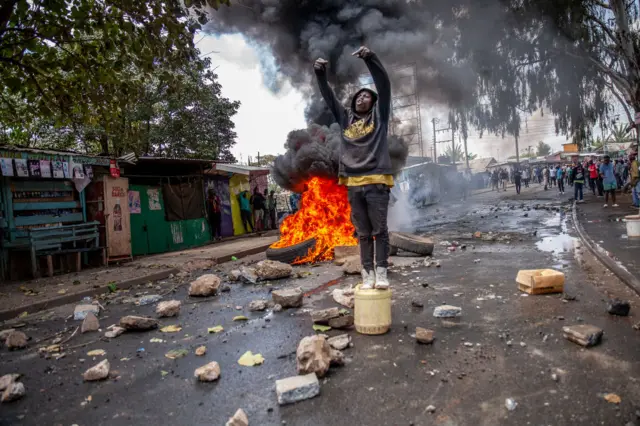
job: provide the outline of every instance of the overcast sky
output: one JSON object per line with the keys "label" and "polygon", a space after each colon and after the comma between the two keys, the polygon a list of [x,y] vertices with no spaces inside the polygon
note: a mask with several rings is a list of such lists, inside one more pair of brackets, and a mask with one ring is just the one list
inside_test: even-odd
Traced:
{"label": "overcast sky", "polygon": [[[257,49],[249,44],[239,35],[228,35],[219,37],[207,36],[196,37],[200,51],[212,59],[212,67],[216,68],[223,95],[233,100],[239,100],[242,104],[234,120],[238,137],[233,152],[239,162],[246,163],[248,156],[283,153],[285,140],[289,131],[305,127],[304,113],[305,99],[300,92],[286,82],[276,95],[265,86],[262,76],[265,71],[269,71],[270,55],[266,49]],[[540,140],[551,145],[553,151],[562,150],[562,143],[569,143],[564,136],[556,136],[552,116],[538,113],[526,118],[526,122],[521,131],[519,146],[521,153],[532,145],[532,151]],[[471,132],[468,147],[469,152],[477,154],[481,157],[492,156],[499,160],[503,160],[515,154],[515,141],[513,137],[502,138],[494,135],[485,135],[480,139],[477,132]],[[436,106],[430,105],[428,100],[421,99],[421,117],[424,152],[425,156],[431,156],[433,133],[430,120],[435,116],[446,117],[446,111]],[[444,132],[438,135],[438,140],[450,139],[450,133]],[[444,150],[446,144],[437,144],[438,154]],[[448,127],[444,124],[436,127]]]}

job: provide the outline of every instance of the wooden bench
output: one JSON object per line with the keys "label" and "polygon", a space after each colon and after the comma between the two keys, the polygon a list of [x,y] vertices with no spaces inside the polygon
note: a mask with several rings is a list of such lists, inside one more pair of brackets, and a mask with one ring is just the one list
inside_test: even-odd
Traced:
{"label": "wooden bench", "polygon": [[31,256],[32,273],[34,278],[38,276],[38,263],[37,261],[39,256],[46,256],[47,262],[47,270],[48,276],[53,276],[53,255],[64,254],[76,254],[75,268],[78,273],[82,268],[81,254],[93,251],[102,251],[102,264],[106,265],[106,251],[104,247],[100,247],[99,240],[99,232],[98,228],[99,222],[90,222],[81,224],[38,228],[28,230],[28,245]]}

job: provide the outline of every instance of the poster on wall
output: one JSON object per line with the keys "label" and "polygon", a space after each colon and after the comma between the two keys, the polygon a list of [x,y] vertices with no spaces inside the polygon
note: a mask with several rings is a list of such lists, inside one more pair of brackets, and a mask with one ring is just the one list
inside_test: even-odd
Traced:
{"label": "poster on wall", "polygon": [[41,177],[46,178],[51,178],[52,176],[51,166],[51,162],[48,160],[40,160],[40,165]]}
{"label": "poster on wall", "polygon": [[162,207],[160,203],[159,191],[156,187],[155,189],[147,189],[147,194],[149,201],[149,210],[154,211],[162,210]]}
{"label": "poster on wall", "polygon": [[63,162],[58,160],[54,160],[51,165],[52,169],[52,174],[54,178],[60,179],[64,178]]}
{"label": "poster on wall", "polygon": [[71,176],[69,167],[69,163],[65,161],[65,162],[61,163],[63,164],[63,171],[64,177],[65,179],[69,179]]}
{"label": "poster on wall", "polygon": [[13,163],[11,158],[0,158],[0,166],[2,171],[2,175],[5,176],[14,176]]}
{"label": "poster on wall", "polygon": [[93,179],[94,175],[93,174],[93,170],[91,165],[85,165],[84,168],[85,174],[87,178],[92,179]]}
{"label": "poster on wall", "polygon": [[115,199],[115,204],[113,208],[113,231],[116,232],[122,232],[123,227],[122,224],[122,209],[120,203],[120,198],[116,198],[118,199]]}
{"label": "poster on wall", "polygon": [[141,213],[141,209],[140,192],[138,191],[129,191],[128,194],[129,209],[131,214],[139,214]]}
{"label": "poster on wall", "polygon": [[30,176],[33,177],[41,177],[40,165],[40,161],[38,160],[28,160],[29,170]]}
{"label": "poster on wall", "polygon": [[85,177],[84,169],[82,164],[78,163],[72,163],[72,178],[75,179],[84,179]]}
{"label": "poster on wall", "polygon": [[15,164],[16,168],[16,175],[19,177],[28,177],[29,175],[28,167],[26,159],[14,159]]}

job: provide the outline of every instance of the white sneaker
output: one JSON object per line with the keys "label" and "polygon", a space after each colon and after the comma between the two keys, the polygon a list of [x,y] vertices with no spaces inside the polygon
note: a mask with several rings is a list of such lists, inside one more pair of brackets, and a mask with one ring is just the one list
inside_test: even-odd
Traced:
{"label": "white sneaker", "polygon": [[361,289],[373,289],[375,285],[375,275],[374,271],[368,272],[367,271],[363,269],[361,273],[363,280],[363,284],[361,285]]}
{"label": "white sneaker", "polygon": [[603,208],[607,208],[608,206],[608,204],[604,204],[603,207]]}
{"label": "white sneaker", "polygon": [[375,273],[375,288],[378,289],[384,290],[388,289],[390,284],[389,283],[387,276],[387,268],[379,267],[377,267]]}
{"label": "white sneaker", "polygon": [[612,208],[613,207],[619,207],[619,205],[617,204],[613,204]]}

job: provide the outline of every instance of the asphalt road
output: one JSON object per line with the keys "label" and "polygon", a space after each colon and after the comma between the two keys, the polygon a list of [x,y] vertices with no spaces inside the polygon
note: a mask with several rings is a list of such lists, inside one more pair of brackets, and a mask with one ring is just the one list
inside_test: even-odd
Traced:
{"label": "asphalt road", "polygon": [[[516,197],[514,192],[484,194],[467,201],[433,206],[414,215],[403,226],[434,237],[438,242],[457,240],[468,248],[451,252],[437,242],[434,258],[442,262],[442,268],[424,267],[420,258],[397,258],[390,276],[394,290],[392,331],[382,336],[365,336],[349,330],[355,346],[344,351],[349,361],[322,380],[320,396],[294,405],[278,407],[274,380],[296,374],[295,351],[300,338],[314,333],[308,310],[336,306],[328,293],[331,289],[356,283],[356,277],[343,278],[340,269],[330,264],[296,268],[312,275],[263,285],[230,284],[231,291],[207,301],[191,300],[178,279],[146,286],[103,302],[106,309],[99,320],[103,329],[127,314],[153,315],[154,307],[122,303],[126,297],[178,287],[175,294],[164,296],[184,301],[179,318],[161,320],[161,325],[181,324],[181,332],[169,334],[158,331],[126,333],[110,341],[99,340],[102,333],[77,334],[66,344],[65,357],[54,361],[38,354],[36,341],[79,323],[67,318],[73,310],[73,305],[17,321],[32,342],[24,351],[0,350],[0,374],[21,373],[27,390],[25,399],[0,405],[0,425],[222,425],[239,407],[244,409],[253,425],[591,425],[621,425],[638,421],[640,398],[640,332],[633,329],[640,300],[575,243],[570,216],[563,213],[568,199],[535,187]],[[514,280],[519,269],[553,267],[566,272],[565,292],[576,300],[566,301],[561,295],[525,296],[518,291]],[[246,309],[249,301],[268,297],[273,287],[301,286],[308,294],[304,307],[296,311],[251,313]],[[602,345],[586,350],[562,338],[562,326],[581,323],[597,325],[605,330]],[[103,348],[111,364],[112,379],[97,383],[83,383],[82,373],[104,357],[88,357],[87,351]],[[194,369],[215,359],[221,366],[221,377],[216,383],[200,384],[193,377]],[[613,296],[631,300],[631,317],[612,317],[605,312],[606,301]],[[461,318],[443,321],[432,316],[433,308],[445,302],[462,308]],[[412,335],[417,325],[435,330],[436,340],[432,345],[417,345]],[[236,361],[247,350],[264,355],[264,365],[244,368]],[[164,353],[181,347],[190,351],[186,358],[167,360]],[[496,233],[494,242],[472,238],[475,231]],[[621,404],[608,403],[603,396],[609,392],[621,396]],[[237,266],[238,262],[221,265],[215,273],[223,274]],[[193,352],[199,345],[207,345],[207,355],[198,358]],[[209,335],[206,328],[222,324],[225,332]],[[518,406],[511,412],[505,408],[505,398],[513,398]],[[246,315],[250,321],[233,322],[235,315]],[[412,308],[411,301],[422,301],[424,308]],[[262,258],[255,256],[242,261],[249,264]],[[437,407],[433,414],[425,409],[430,405]],[[165,340],[160,343],[149,342],[154,338]]]}

